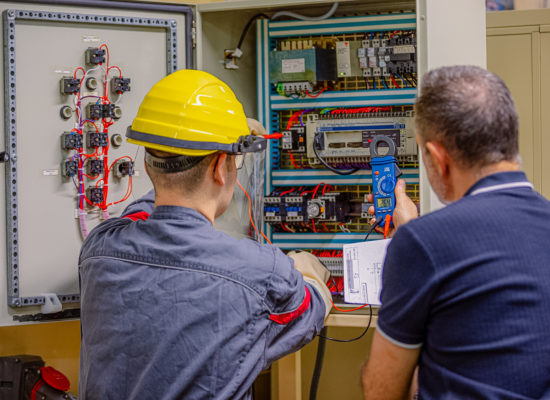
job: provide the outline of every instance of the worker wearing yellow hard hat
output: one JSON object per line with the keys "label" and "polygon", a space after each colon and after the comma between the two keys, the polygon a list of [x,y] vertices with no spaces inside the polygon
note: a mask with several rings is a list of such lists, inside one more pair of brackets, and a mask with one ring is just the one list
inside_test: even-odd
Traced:
{"label": "worker wearing yellow hard hat", "polygon": [[[199,157],[219,151],[241,155],[245,153],[261,151],[267,147],[267,140],[262,137],[250,134],[246,117],[242,106],[230,88],[224,83],[206,72],[194,70],[182,70],[168,76],[155,85],[146,96],[131,127],[127,131],[128,142],[148,148],[181,155]],[[193,164],[172,164],[172,167],[183,168],[190,168]]]}
{"label": "worker wearing yellow hard hat", "polygon": [[110,218],[92,231],[83,244],[80,261],[82,346],[79,394],[84,398],[184,398],[251,399],[253,382],[260,372],[277,359],[301,348],[318,334],[331,307],[329,290],[325,285],[329,272],[309,253],[284,254],[276,247],[246,239],[239,240],[213,228],[214,220],[225,211],[233,195],[240,159],[245,154],[264,150],[267,146],[265,131],[257,121],[247,120],[242,106],[228,86],[212,75],[202,71],[182,70],[161,79],[146,95],[132,124],[127,131],[128,141],[146,148],[145,165],[155,189],[128,206],[120,218]]}

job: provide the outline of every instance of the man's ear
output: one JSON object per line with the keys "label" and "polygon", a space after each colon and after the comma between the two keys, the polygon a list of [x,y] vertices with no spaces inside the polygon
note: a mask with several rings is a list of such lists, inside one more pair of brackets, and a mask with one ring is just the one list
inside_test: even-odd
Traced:
{"label": "man's ear", "polygon": [[213,178],[215,182],[221,186],[225,185],[227,176],[227,159],[228,155],[225,153],[219,153],[218,157],[215,157],[213,161],[214,162],[213,169]]}
{"label": "man's ear", "polygon": [[427,154],[432,160],[432,164],[437,170],[438,174],[442,177],[448,177],[449,173],[450,159],[448,152],[442,144],[437,141],[429,141],[431,142],[426,142],[425,147]]}

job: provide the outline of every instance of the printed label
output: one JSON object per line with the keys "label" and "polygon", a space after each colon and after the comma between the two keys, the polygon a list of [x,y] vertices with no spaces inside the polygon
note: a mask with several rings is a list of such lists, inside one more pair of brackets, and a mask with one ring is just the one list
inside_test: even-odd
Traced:
{"label": "printed label", "polygon": [[394,46],[393,49],[393,53],[396,54],[404,54],[415,53],[415,49],[414,45],[400,45],[398,46]]}
{"label": "printed label", "polygon": [[91,35],[85,35],[82,37],[82,41],[85,42],[99,42],[100,40],[101,39],[97,36]]}
{"label": "printed label", "polygon": [[57,169],[46,169],[48,170],[43,170],[43,175],[46,176],[55,176],[59,175],[59,170]]}
{"label": "printed label", "polygon": [[303,58],[300,58],[296,59],[288,59],[282,60],[282,73],[300,73],[305,72],[305,59]]}

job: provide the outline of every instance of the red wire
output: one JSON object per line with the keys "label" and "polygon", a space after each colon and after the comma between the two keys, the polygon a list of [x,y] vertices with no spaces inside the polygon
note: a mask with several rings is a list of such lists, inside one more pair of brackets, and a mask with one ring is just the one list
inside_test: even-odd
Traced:
{"label": "red wire", "polygon": [[346,114],[367,113],[374,113],[378,112],[391,111],[392,107],[391,106],[387,106],[383,107],[375,106],[377,107],[364,107],[356,108],[340,109],[336,109],[331,111],[331,114]]}
{"label": "red wire", "polygon": [[293,192],[295,189],[296,188],[293,188],[290,190],[285,191],[280,194],[281,197],[285,195],[286,194]]}
{"label": "red wire", "polygon": [[326,225],[325,222],[322,222],[322,223],[324,230],[328,232],[329,230]]}
{"label": "red wire", "polygon": [[369,305],[370,304],[365,304],[355,308],[349,309],[342,309],[336,306],[332,300],[331,298],[331,302],[334,308],[339,311],[344,312],[350,312],[358,310],[363,308]]}
{"label": "red wire", "polygon": [[303,111],[304,110],[300,110],[293,113],[293,114],[289,119],[288,123],[287,124],[286,130],[289,130],[292,126],[294,122],[299,116]]}
{"label": "red wire", "polygon": [[262,136],[266,139],[279,139],[283,137],[283,134],[279,133],[276,132],[276,133],[266,135]]}
{"label": "red wire", "polygon": [[125,195],[121,200],[107,204],[106,208],[110,206],[118,204],[128,199],[133,189],[133,184],[132,177],[130,174],[129,179],[126,193]]}
{"label": "red wire", "polygon": [[122,74],[121,69],[117,66],[112,66],[108,68],[107,72],[108,74],[109,70],[113,69],[117,69],[119,72],[119,77],[122,78]]}
{"label": "red wire", "polygon": [[311,219],[312,224],[313,232],[317,233],[316,227],[314,219]]}
{"label": "red wire", "polygon": [[88,123],[93,125],[96,130],[96,132],[99,132],[99,129],[97,125],[93,122],[89,120],[85,120],[83,124],[81,125],[83,126]]}
{"label": "red wire", "polygon": [[284,231],[288,232],[292,232],[287,228],[285,227],[283,223],[281,223],[281,227]]}
{"label": "red wire", "polygon": [[299,169],[301,168],[297,166],[295,162],[294,158],[290,150],[288,150],[289,156],[290,156],[290,160],[295,169]]}
{"label": "red wire", "polygon": [[312,98],[316,98],[317,97],[321,94],[326,90],[326,88],[322,88],[324,89],[321,89],[318,93],[314,95],[310,94],[308,90],[305,91],[307,96]]}
{"label": "red wire", "polygon": [[393,76],[394,75],[390,75],[392,81],[395,87],[396,86],[397,88],[401,88],[401,87],[397,82]]}
{"label": "red wire", "polygon": [[325,191],[328,187],[329,191],[333,189],[333,186],[331,185],[326,184],[323,188],[322,194],[324,195],[325,193]]}
{"label": "red wire", "polygon": [[323,183],[319,183],[315,188],[313,191],[313,194],[312,199],[314,199],[320,186]]}
{"label": "red wire", "polygon": [[78,70],[81,70],[85,75],[85,71],[83,67],[79,67],[75,69],[73,77],[76,79],[76,75]]}

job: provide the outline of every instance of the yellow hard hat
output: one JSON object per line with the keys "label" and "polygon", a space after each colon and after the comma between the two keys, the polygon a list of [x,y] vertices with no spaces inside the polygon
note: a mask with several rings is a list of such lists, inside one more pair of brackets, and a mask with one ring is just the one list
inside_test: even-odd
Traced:
{"label": "yellow hard hat", "polygon": [[266,139],[250,135],[245,114],[242,106],[231,89],[223,82],[207,72],[195,70],[180,70],[167,76],[153,86],[145,97],[131,126],[127,130],[126,134],[128,142],[166,152],[189,156],[203,156],[219,151],[235,154],[264,150],[267,143]]}

